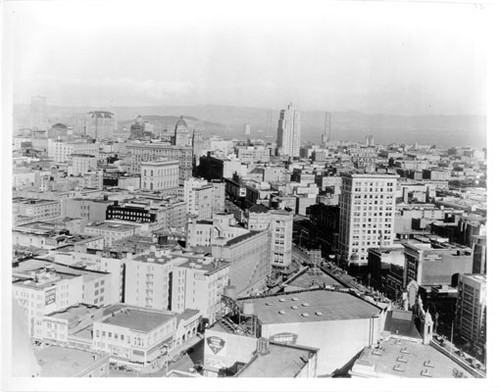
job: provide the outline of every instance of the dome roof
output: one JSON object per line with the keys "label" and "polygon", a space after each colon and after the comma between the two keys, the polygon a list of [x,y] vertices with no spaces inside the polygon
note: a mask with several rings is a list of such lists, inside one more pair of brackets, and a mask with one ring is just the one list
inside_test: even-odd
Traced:
{"label": "dome roof", "polygon": [[188,126],[184,119],[182,115],[181,115],[179,120],[177,122],[175,126],[175,128],[176,130],[181,127],[188,128]]}
{"label": "dome roof", "polygon": [[67,126],[65,124],[59,123],[57,123],[53,125],[52,128],[58,128],[67,129]]}

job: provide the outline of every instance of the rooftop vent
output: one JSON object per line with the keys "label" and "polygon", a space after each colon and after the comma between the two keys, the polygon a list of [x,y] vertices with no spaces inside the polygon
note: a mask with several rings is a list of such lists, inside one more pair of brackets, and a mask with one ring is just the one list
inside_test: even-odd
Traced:
{"label": "rooftop vent", "polygon": [[432,376],[429,369],[427,368],[426,368],[421,371],[420,375],[426,377],[432,377]]}
{"label": "rooftop vent", "polygon": [[272,306],[273,304],[269,302],[266,302],[265,305],[268,306]]}
{"label": "rooftop vent", "polygon": [[300,299],[296,297],[294,297],[293,296],[292,301],[297,301]]}
{"label": "rooftop vent", "polygon": [[280,310],[279,309],[278,314],[283,315],[286,313],[284,310]]}
{"label": "rooftop vent", "polygon": [[409,352],[407,346],[403,346],[405,347],[402,347],[400,351],[401,353],[405,353],[408,354]]}
{"label": "rooftop vent", "polygon": [[402,355],[401,355],[397,358],[397,362],[403,363],[407,363],[408,362],[408,358],[406,356]]}
{"label": "rooftop vent", "polygon": [[284,298],[280,298],[279,301],[280,302],[285,302],[285,299]]}
{"label": "rooftop vent", "polygon": [[305,303],[307,302],[303,303],[302,304],[303,307],[308,307],[309,305],[309,303]]}
{"label": "rooftop vent", "polygon": [[398,372],[403,372],[405,371],[405,367],[401,363],[397,363],[393,368],[393,370],[397,371]]}
{"label": "rooftop vent", "polygon": [[296,310],[298,309],[298,306],[294,305],[295,306],[291,306],[291,309]]}
{"label": "rooftop vent", "polygon": [[302,316],[305,317],[309,317],[310,316],[309,313],[302,313]]}
{"label": "rooftop vent", "polygon": [[432,360],[427,360],[424,362],[424,366],[430,368],[434,368],[434,364],[430,361]]}
{"label": "rooftop vent", "polygon": [[320,311],[316,311],[315,313],[317,316],[321,316],[324,314]]}

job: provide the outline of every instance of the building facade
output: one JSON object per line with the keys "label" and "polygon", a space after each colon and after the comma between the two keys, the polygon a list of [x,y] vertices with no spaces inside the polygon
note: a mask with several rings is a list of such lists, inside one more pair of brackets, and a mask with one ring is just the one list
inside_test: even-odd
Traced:
{"label": "building facade", "polygon": [[286,110],[281,110],[278,124],[277,137],[277,148],[281,155],[293,157],[300,157],[301,128],[300,119],[300,112],[290,103]]}
{"label": "building facade", "polygon": [[179,185],[179,161],[161,160],[157,161],[143,162],[141,166],[141,189],[148,190],[159,191],[177,188]]}
{"label": "building facade", "polygon": [[341,261],[344,265],[366,266],[368,262],[368,248],[381,246],[388,247],[393,245],[395,205],[396,198],[397,176],[392,175],[349,174],[342,177],[342,191],[340,201],[339,250]]}

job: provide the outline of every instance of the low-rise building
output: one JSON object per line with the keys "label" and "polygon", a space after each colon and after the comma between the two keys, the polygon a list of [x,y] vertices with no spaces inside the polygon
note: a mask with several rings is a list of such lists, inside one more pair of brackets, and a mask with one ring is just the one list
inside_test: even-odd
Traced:
{"label": "low-rise building", "polygon": [[142,366],[149,365],[160,356],[167,352],[173,341],[176,332],[177,324],[176,315],[169,313],[125,305],[113,305],[104,310],[104,318],[94,321],[92,331],[94,350],[110,354],[114,358]]}

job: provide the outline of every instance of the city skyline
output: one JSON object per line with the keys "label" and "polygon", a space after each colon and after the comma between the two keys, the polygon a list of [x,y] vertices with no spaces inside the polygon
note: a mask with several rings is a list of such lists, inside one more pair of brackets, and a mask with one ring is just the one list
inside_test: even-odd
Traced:
{"label": "city skyline", "polygon": [[[486,113],[485,82],[485,46],[481,11],[470,4],[386,4],[326,3],[317,1],[310,8],[299,2],[292,2],[287,11],[287,18],[273,19],[270,11],[280,11],[280,1],[262,8],[260,3],[239,12],[224,1],[233,18],[227,18],[197,3],[155,10],[158,4],[153,2],[142,5],[126,4],[119,16],[114,17],[109,3],[99,4],[100,13],[95,13],[95,5],[73,3],[69,6],[61,4],[8,4],[7,28],[12,32],[10,46],[14,103],[26,102],[33,95],[49,96],[54,105],[94,106],[163,105],[226,105],[279,108],[290,100],[303,110],[356,110],[367,113],[481,115]],[[77,16],[86,20],[84,27],[74,23]],[[171,16],[166,24],[162,17],[162,11]],[[27,22],[33,29],[22,29]]]}

